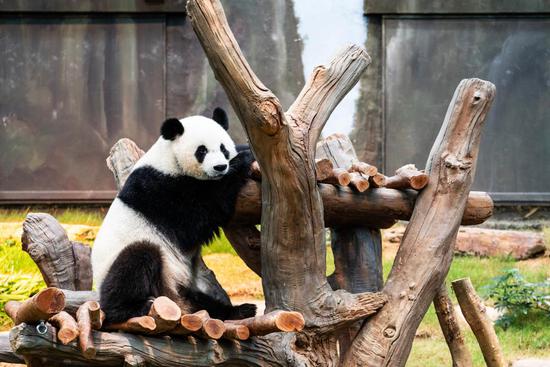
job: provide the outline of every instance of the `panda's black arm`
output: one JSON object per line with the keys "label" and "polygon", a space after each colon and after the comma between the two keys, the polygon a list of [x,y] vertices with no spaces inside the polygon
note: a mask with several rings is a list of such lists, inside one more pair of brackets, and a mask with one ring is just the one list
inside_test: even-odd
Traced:
{"label": "panda's black arm", "polygon": [[247,144],[237,144],[235,146],[237,153],[239,153],[246,150],[250,150],[250,146]]}

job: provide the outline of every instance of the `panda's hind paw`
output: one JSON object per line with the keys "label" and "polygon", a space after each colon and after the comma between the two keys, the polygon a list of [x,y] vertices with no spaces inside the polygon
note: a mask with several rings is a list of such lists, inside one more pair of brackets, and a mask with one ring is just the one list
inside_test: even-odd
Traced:
{"label": "panda's hind paw", "polygon": [[257,305],[246,303],[240,305],[236,306],[233,307],[229,316],[229,319],[238,320],[256,316]]}

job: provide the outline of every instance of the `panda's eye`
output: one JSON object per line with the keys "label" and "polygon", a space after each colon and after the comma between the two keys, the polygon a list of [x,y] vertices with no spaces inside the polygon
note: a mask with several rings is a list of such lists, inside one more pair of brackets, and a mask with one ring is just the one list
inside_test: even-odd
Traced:
{"label": "panda's eye", "polygon": [[201,163],[203,162],[205,157],[208,152],[208,150],[203,144],[196,149],[195,156],[198,162]]}
{"label": "panda's eye", "polygon": [[227,149],[225,148],[224,144],[221,144],[220,147],[220,151],[222,152],[226,159],[229,159],[229,153]]}

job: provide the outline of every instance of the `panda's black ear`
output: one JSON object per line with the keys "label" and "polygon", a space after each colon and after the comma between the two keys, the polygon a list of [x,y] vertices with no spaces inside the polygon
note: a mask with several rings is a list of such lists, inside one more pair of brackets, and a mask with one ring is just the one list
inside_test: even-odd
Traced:
{"label": "panda's black ear", "polygon": [[169,140],[174,140],[178,136],[183,134],[184,130],[183,126],[180,121],[176,118],[169,118],[164,121],[161,127],[161,134],[164,139]]}
{"label": "panda's black ear", "polygon": [[222,108],[218,107],[214,109],[212,119],[215,121],[226,130],[228,129],[228,118],[226,113]]}

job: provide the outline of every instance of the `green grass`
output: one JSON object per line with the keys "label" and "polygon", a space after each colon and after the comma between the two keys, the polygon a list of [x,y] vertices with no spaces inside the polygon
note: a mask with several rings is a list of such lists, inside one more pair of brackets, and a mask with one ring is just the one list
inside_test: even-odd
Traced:
{"label": "green grass", "polygon": [[76,207],[54,207],[56,206],[40,207],[34,206],[32,207],[9,209],[0,209],[0,222],[19,222],[23,221],[29,212],[43,212],[48,213],[55,217],[59,222],[69,224],[80,224],[94,226],[100,226],[108,208],[102,207],[92,207],[88,208]]}
{"label": "green grass", "polygon": [[[8,299],[19,299],[24,298],[44,286],[37,268],[27,253],[22,251],[20,241],[12,236],[3,236],[0,232],[0,307]],[[455,257],[447,278],[447,285],[453,280],[469,276],[479,295],[484,295],[483,287],[506,269],[518,267],[528,281],[539,282],[550,277],[550,259],[546,258],[518,262],[508,258],[482,258],[462,256]],[[550,318],[540,312],[529,316],[506,330],[496,329],[506,357],[510,361],[523,357],[550,358]],[[240,260],[236,261],[236,253],[222,232],[211,244],[203,248],[203,254],[207,255],[207,262],[214,269],[221,283],[233,294],[254,297],[261,295],[261,282]],[[440,330],[436,315],[432,305],[428,311],[419,328],[419,334],[423,336],[415,339],[407,366],[432,367],[451,364],[449,352]],[[22,210],[0,209],[0,222],[21,222],[29,211],[40,211],[50,213],[63,223],[99,226],[105,214],[105,209],[57,208],[39,208],[33,207]],[[467,344],[473,356],[475,366],[485,366],[478,344],[467,326],[464,330]],[[329,246],[327,249],[327,275],[334,271],[334,258]],[[388,276],[393,260],[384,258],[384,278]],[[0,328],[6,329],[8,320],[0,311]],[[546,243],[550,243],[550,226],[544,229]],[[449,292],[454,302],[456,302],[453,292]]]}

